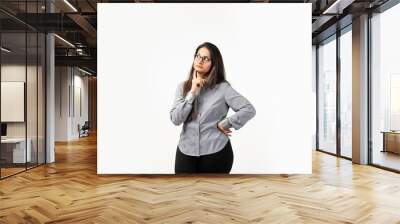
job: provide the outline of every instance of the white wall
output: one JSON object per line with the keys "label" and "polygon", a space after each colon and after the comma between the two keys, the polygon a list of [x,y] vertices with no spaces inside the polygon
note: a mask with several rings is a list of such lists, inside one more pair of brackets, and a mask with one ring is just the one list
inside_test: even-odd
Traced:
{"label": "white wall", "polygon": [[[83,76],[84,74],[77,69],[72,67],[56,67],[55,96],[55,110],[56,128],[55,141],[67,141],[79,138],[78,137],[78,124],[83,125],[84,122],[88,120],[88,80],[87,76]],[[80,114],[77,105],[82,105],[82,111]],[[79,98],[79,93],[82,96]]]}
{"label": "white wall", "polygon": [[[27,73],[30,88],[27,88],[27,108],[28,130],[28,135],[35,133],[36,137],[36,123],[37,119],[36,110],[37,106],[36,91],[36,66],[29,66],[14,64],[6,64],[1,66],[1,81],[6,82],[18,81],[19,82],[26,82],[26,75]],[[25,122],[7,122],[7,133],[8,137],[25,137]],[[2,108],[2,110],[6,110],[8,108]]]}
{"label": "white wall", "polygon": [[[14,64],[10,64],[6,65],[2,65],[1,68],[1,81],[4,82],[12,81],[25,82],[26,84],[26,69],[28,70],[28,74],[32,74],[33,67],[28,65],[27,69],[24,63],[24,65]],[[7,133],[8,137],[24,137],[25,135],[25,122],[7,122]],[[7,108],[0,108],[3,110],[7,110]]]}
{"label": "white wall", "polygon": [[68,122],[67,124],[69,114],[68,113],[69,104],[68,102],[69,98],[68,93],[69,78],[68,71],[68,67],[55,67],[55,141],[68,141]]}

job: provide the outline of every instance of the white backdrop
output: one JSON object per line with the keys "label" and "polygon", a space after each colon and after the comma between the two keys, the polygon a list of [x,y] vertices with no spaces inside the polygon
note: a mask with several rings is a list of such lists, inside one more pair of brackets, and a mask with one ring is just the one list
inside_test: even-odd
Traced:
{"label": "white backdrop", "polygon": [[[97,170],[99,174],[167,174],[174,173],[175,154],[182,126],[175,126],[170,120],[169,115],[178,83],[186,79],[192,62],[195,49],[201,43],[207,41],[215,44],[221,51],[224,61],[228,81],[256,107],[257,115],[238,131],[233,129],[231,141],[235,158],[231,174],[311,173],[312,151],[312,79],[311,64],[311,4],[216,3],[174,4],[137,3],[133,4],[99,3],[98,8],[98,163]],[[231,109],[228,116],[234,113]]]}

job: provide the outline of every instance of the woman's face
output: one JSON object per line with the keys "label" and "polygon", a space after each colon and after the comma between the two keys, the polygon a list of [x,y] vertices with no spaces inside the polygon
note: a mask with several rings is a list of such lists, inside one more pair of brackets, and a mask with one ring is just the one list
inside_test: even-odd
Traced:
{"label": "woman's face", "polygon": [[208,49],[204,47],[203,47],[199,49],[194,59],[193,65],[195,70],[202,75],[206,75],[210,70],[211,66],[211,58],[210,53]]}

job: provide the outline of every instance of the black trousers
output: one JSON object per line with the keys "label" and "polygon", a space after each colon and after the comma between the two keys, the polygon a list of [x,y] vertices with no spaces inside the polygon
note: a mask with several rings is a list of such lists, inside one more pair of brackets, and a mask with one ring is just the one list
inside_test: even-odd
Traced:
{"label": "black trousers", "polygon": [[230,173],[232,166],[234,157],[231,144],[229,140],[222,150],[212,154],[197,156],[190,156],[185,154],[180,151],[179,147],[177,147],[175,163],[175,174],[200,173]]}

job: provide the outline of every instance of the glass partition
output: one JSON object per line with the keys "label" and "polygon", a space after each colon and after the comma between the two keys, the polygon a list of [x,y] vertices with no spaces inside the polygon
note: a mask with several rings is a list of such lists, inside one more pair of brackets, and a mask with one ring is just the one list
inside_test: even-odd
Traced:
{"label": "glass partition", "polygon": [[38,38],[37,32],[28,32],[27,35],[27,53],[28,51],[27,60],[28,58],[27,65],[27,108],[26,106],[27,114],[27,140],[28,146],[27,150],[30,150],[30,159],[28,160],[27,167],[29,168],[37,165],[38,151],[37,153],[38,147],[37,135],[38,133],[38,106],[38,100],[37,102],[38,94],[38,87],[37,89],[38,81],[38,50],[37,46]]}
{"label": "glass partition", "polygon": [[[30,21],[27,23],[22,22],[11,15],[0,11],[0,45],[1,49],[0,64],[0,79],[1,83],[0,87],[1,93],[0,104],[1,132],[2,134],[0,148],[0,177],[1,179],[39,165],[45,163],[45,69],[45,61],[46,57],[45,46],[46,42],[45,35],[35,28],[29,25]],[[32,13],[45,13],[45,1],[0,1],[0,7],[9,9],[13,9],[16,16],[23,16],[25,12]],[[32,19],[38,18],[33,16]]]}
{"label": "glass partition", "polygon": [[2,136],[0,149],[1,153],[2,168],[1,172],[2,178],[26,170],[26,162],[30,162],[32,152],[29,147],[27,151],[26,138],[26,91],[26,77],[27,73],[26,58],[26,32],[14,33],[2,33],[1,35],[1,45],[2,49],[1,64],[1,106],[0,108],[1,114]]}
{"label": "glass partition", "polygon": [[45,63],[46,58],[45,45],[46,43],[45,34],[41,33],[38,33],[38,63],[37,67],[38,71],[37,80],[37,99],[38,103],[37,108],[37,126],[38,130],[37,137],[37,142],[38,152],[37,161],[39,165],[45,163],[46,159],[45,150],[45,92],[46,94],[45,87],[46,87],[45,80],[46,82],[45,75],[45,69],[46,61]]}

